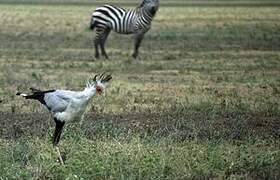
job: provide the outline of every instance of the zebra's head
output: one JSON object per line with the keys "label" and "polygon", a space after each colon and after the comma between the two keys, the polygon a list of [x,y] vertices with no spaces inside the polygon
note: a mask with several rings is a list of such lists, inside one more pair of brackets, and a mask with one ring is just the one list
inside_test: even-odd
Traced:
{"label": "zebra's head", "polygon": [[148,10],[149,13],[153,16],[155,15],[159,7],[159,0],[143,0],[139,7]]}

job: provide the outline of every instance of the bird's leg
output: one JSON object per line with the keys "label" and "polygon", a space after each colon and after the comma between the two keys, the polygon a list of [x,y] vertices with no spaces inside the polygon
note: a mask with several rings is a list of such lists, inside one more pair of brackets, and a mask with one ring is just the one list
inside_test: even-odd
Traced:
{"label": "bird's leg", "polygon": [[55,118],[54,119],[54,120],[56,124],[55,131],[53,137],[53,144],[57,151],[59,160],[62,165],[64,165],[63,159],[62,159],[60,151],[58,147],[58,145],[61,135],[63,128],[63,127],[65,123],[64,121],[60,121]]}
{"label": "bird's leg", "polygon": [[55,148],[57,151],[59,160],[62,166],[63,164],[64,166],[64,162],[62,157],[58,146],[55,146]]}
{"label": "bird's leg", "polygon": [[64,121],[60,121],[55,118],[54,119],[54,120],[56,124],[55,131],[53,137],[53,145],[56,146],[58,145],[62,131],[63,127],[65,123]]}
{"label": "bird's leg", "polygon": [[79,121],[80,126],[82,126],[84,119],[84,113],[81,117],[80,122]]}

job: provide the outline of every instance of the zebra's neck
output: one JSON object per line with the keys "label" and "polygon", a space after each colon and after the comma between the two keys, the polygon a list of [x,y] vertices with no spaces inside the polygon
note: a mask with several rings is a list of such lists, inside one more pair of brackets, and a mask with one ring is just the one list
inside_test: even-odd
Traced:
{"label": "zebra's neck", "polygon": [[144,22],[151,23],[151,22],[153,18],[153,14],[152,16],[151,12],[149,12],[149,10],[145,8],[139,8],[139,9],[138,13],[139,11],[138,16],[141,20],[144,20]]}
{"label": "zebra's neck", "polygon": [[138,8],[136,11],[136,16],[135,20],[137,20],[133,23],[135,23],[134,30],[134,32],[138,32],[140,30],[145,32],[149,30],[151,25],[151,20],[152,22],[153,17],[148,11],[147,9],[143,8]]}

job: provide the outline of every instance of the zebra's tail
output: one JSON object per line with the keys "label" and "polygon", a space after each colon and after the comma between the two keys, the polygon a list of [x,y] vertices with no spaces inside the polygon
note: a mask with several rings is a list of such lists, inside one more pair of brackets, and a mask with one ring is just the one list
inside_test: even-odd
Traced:
{"label": "zebra's tail", "polygon": [[93,18],[91,18],[90,25],[90,29],[93,30],[94,30],[94,29],[96,25],[96,20],[95,22]]}

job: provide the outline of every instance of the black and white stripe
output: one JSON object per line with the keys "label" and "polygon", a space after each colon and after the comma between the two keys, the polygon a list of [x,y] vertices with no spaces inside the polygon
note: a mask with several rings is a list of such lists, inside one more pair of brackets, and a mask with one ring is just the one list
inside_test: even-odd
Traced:
{"label": "black and white stripe", "polygon": [[98,47],[100,46],[102,55],[108,58],[107,54],[106,54],[104,46],[107,38],[111,30],[121,34],[135,34],[135,46],[134,50],[133,57],[136,58],[138,54],[138,49],[145,33],[150,29],[152,20],[158,9],[159,5],[159,0],[143,0],[140,6],[133,10],[128,10],[118,7],[111,5],[106,5],[96,8],[92,14],[90,26],[91,30],[96,29],[96,32],[94,41],[96,54],[97,59],[99,55]]}

